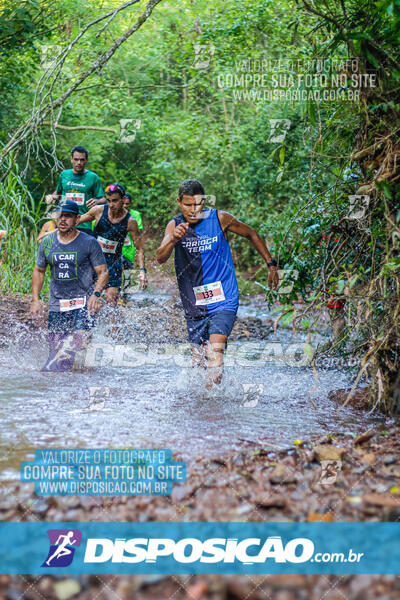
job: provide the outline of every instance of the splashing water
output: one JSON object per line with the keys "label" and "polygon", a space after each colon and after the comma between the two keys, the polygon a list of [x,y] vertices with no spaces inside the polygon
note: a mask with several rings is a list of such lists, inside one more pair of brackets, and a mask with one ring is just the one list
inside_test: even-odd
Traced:
{"label": "splashing water", "polygon": [[[34,449],[50,447],[63,448],[83,447],[146,448],[169,448],[184,459],[222,455],[239,449],[244,440],[263,443],[272,448],[290,446],[295,439],[305,439],[331,432],[357,432],[383,420],[377,416],[363,416],[362,423],[358,412],[348,406],[339,412],[327,396],[331,390],[348,387],[352,380],[351,373],[337,370],[319,370],[317,379],[311,367],[292,366],[287,362],[260,360],[269,340],[229,342],[226,357],[226,366],[221,384],[207,391],[205,369],[191,367],[191,359],[181,318],[168,298],[147,294],[144,300],[140,297],[131,308],[104,311],[94,332],[91,347],[98,345],[102,359],[77,371],[62,373],[40,373],[48,354],[46,330],[32,333],[23,324],[14,327],[6,348],[0,349],[0,479],[16,478],[20,461],[32,456]],[[115,360],[116,355],[132,359],[121,363]],[[167,345],[169,349],[167,354],[161,352]]]}

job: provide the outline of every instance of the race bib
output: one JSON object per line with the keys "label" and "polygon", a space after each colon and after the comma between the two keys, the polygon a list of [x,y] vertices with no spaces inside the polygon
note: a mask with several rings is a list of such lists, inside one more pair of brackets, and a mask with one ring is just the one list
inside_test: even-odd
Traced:
{"label": "race bib", "polygon": [[85,194],[82,192],[69,192],[65,194],[65,200],[69,200],[73,201],[80,206],[84,206],[85,200]]}
{"label": "race bib", "polygon": [[196,305],[207,305],[212,303],[219,302],[225,300],[225,296],[223,290],[221,282],[219,281],[199,286],[193,288],[196,300]]}
{"label": "race bib", "polygon": [[108,240],[98,235],[97,239],[101,246],[103,251],[103,253],[108,253],[115,254],[116,252],[117,247],[118,243],[117,241]]}
{"label": "race bib", "polygon": [[86,297],[79,297],[81,298],[65,299],[60,299],[59,302],[60,307],[60,311],[63,312],[84,308],[86,304]]}
{"label": "race bib", "polygon": [[124,246],[130,246],[131,244],[131,240],[130,235],[127,235],[124,241]]}

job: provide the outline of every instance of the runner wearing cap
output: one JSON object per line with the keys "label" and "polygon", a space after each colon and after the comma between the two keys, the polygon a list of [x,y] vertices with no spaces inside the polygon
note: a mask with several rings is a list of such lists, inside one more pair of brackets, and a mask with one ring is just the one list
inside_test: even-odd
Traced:
{"label": "runner wearing cap", "polygon": [[268,278],[268,285],[276,288],[279,282],[276,264],[262,240],[255,230],[224,211],[213,209],[204,209],[205,192],[201,183],[196,180],[186,180],[179,189],[178,205],[182,213],[170,221],[166,228],[163,240],[155,255],[160,265],[166,262],[175,249],[175,267],[178,285],[187,323],[188,336],[192,346],[193,364],[202,364],[206,359],[208,368],[208,389],[215,383],[220,383],[222,375],[224,351],[235,320],[239,302],[239,293],[232,256],[227,234],[231,232],[247,238],[265,261],[269,269]]}
{"label": "runner wearing cap", "polygon": [[124,200],[125,192],[124,187],[119,184],[112,184],[106,187],[106,196],[108,205],[91,208],[80,220],[84,222],[96,221],[94,232],[103,250],[109,274],[109,278],[105,293],[107,301],[114,306],[117,301],[119,291],[121,287],[122,269],[122,250],[127,234],[130,233],[137,251],[139,267],[139,284],[141,289],[145,289],[147,285],[147,280],[144,255],[137,223],[124,207]]}
{"label": "runner wearing cap", "polygon": [[[136,252],[136,249],[130,234],[129,233],[125,239],[122,251],[123,284],[123,290],[122,297],[126,297],[127,293],[127,290],[130,286]],[[124,202],[124,207],[136,221],[140,231],[143,230],[143,224],[140,212],[132,208],[131,209],[132,197],[129,193],[125,193]]]}
{"label": "runner wearing cap", "polygon": [[[100,245],[93,237],[77,230],[79,219],[79,206],[73,201],[67,200],[58,206],[57,225],[58,229],[45,237],[40,244],[32,278],[32,301],[30,311],[36,317],[42,312],[39,297],[43,285],[46,267],[50,266],[51,276],[48,324],[50,347],[50,356],[43,370],[68,370],[73,364],[74,350],[80,349],[82,342],[82,334],[93,325],[93,315],[100,309],[100,297],[108,279],[108,272]],[[95,273],[98,277],[95,287],[93,283]]]}
{"label": "runner wearing cap", "polygon": [[[88,161],[88,151],[82,146],[75,146],[71,152],[71,157],[72,169],[63,170],[60,174],[56,190],[53,194],[46,196],[46,202],[51,203],[60,199],[64,200],[71,200],[77,203],[79,207],[79,212],[82,216],[91,208],[97,205],[105,203],[104,193],[100,181],[99,176],[95,173],[85,168]],[[90,235],[94,235],[92,231],[90,223],[85,222],[84,224],[78,226],[78,230],[82,231]]]}

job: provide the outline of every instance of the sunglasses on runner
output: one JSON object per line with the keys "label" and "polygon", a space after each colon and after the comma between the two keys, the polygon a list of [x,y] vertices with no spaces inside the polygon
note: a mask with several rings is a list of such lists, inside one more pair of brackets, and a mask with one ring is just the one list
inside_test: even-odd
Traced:
{"label": "sunglasses on runner", "polygon": [[107,194],[116,192],[123,195],[124,197],[125,193],[125,190],[122,185],[118,184],[111,184],[107,186],[105,191],[106,193]]}

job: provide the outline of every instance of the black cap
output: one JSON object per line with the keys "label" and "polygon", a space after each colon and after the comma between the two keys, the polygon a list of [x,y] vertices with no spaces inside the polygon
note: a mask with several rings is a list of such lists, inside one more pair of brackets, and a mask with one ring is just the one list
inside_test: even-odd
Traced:
{"label": "black cap", "polygon": [[71,200],[65,200],[60,203],[57,208],[57,212],[62,213],[69,213],[78,215],[79,213],[79,207],[77,203]]}

